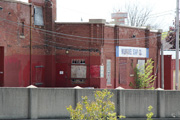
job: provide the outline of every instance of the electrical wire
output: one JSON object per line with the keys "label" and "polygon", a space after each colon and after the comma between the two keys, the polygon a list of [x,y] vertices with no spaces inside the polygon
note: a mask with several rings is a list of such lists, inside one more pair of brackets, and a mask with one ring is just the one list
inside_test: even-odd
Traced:
{"label": "electrical wire", "polygon": [[[145,40],[142,38],[151,38],[149,37],[155,38],[159,36],[162,36],[160,35],[155,35],[157,36],[152,36],[139,38],[133,38],[133,40],[139,41],[136,39],[142,39]],[[63,37],[63,38],[68,39],[70,39],[75,40],[75,39]],[[60,36],[55,36],[58,37],[62,37]],[[79,40],[82,41],[84,42],[84,40]],[[111,43],[109,42],[104,42],[107,43]],[[113,42],[112,42],[113,44],[115,43]],[[88,40],[87,42],[89,42]],[[91,40],[90,42],[92,42]],[[29,29],[28,28],[28,30],[29,30]],[[32,30],[33,30],[33,29],[32,28]],[[53,34],[53,36],[54,36],[54,35]],[[126,42],[127,42],[127,41],[126,40]]]}
{"label": "electrical wire", "polygon": [[[87,41],[81,40],[77,40],[78,41],[88,42],[92,42],[92,43],[97,41]],[[69,38],[63,37],[63,38],[67,39],[71,39],[75,41],[76,41],[75,39],[71,38]],[[154,38],[159,37],[157,35],[155,36],[150,36],[149,39],[150,37]],[[137,42],[139,41],[136,39],[141,39],[139,38],[135,38],[133,39]],[[114,42],[104,42],[106,43],[110,43],[114,44]],[[62,37],[61,36],[58,36],[58,37]],[[141,40],[143,38],[145,37],[142,37]],[[161,36],[160,34],[159,36]],[[147,36],[146,38],[148,38]],[[28,28],[28,30],[29,30],[29,29]],[[144,40],[145,39],[143,39],[143,40]],[[127,41],[126,40],[126,42],[127,42]],[[57,37],[57,36],[56,36],[56,37]]]}
{"label": "electrical wire", "polygon": [[[33,28],[36,30],[39,30],[44,32],[44,34],[47,34],[52,33],[53,35],[53,36],[60,37],[62,36],[59,36],[53,34],[57,34],[64,35],[70,37],[74,37],[86,39],[90,39],[93,40],[91,39],[104,40],[128,40],[139,39],[143,39],[151,37],[155,37],[153,36],[138,38],[133,38],[119,39],[111,39],[99,38],[85,37],[73,35],[61,33],[59,32],[55,32],[51,31],[38,28],[35,27],[31,27],[27,25],[24,25],[24,26],[32,29]],[[17,23],[16,22],[5,19],[2,20],[4,20],[8,22],[19,24]],[[1,20],[2,18],[0,16],[0,18]]]}
{"label": "electrical wire", "polygon": [[[56,48],[57,49],[62,49],[67,50],[68,49],[76,51],[82,51],[80,50],[85,51],[94,51],[92,50],[97,51],[99,50],[97,49],[88,49],[90,48],[86,49],[80,49],[74,48],[60,47],[55,45],[51,45],[43,43],[37,42],[38,41],[33,41],[31,42],[38,44],[36,43],[40,44],[44,44],[45,48],[47,46]],[[12,34],[12,33],[8,31],[8,32],[5,33],[10,34],[11,34],[15,36],[17,36],[17,34]],[[103,52],[106,53],[111,53],[116,51],[109,51],[107,52]],[[3,32],[5,32],[4,30]],[[79,47],[78,45],[77,47]],[[107,49],[106,48],[106,50],[107,50]]]}

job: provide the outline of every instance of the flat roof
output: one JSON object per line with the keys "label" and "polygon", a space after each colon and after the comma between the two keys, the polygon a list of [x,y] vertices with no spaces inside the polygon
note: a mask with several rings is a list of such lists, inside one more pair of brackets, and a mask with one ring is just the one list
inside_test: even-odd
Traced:
{"label": "flat roof", "polygon": [[20,3],[26,5],[31,5],[31,3],[29,3],[17,0],[0,0],[1,1],[14,3]]}
{"label": "flat roof", "polygon": [[[176,59],[176,51],[174,50],[165,50],[164,52],[163,50],[163,55],[172,55],[172,59]],[[179,57],[180,60],[180,55]],[[180,54],[180,50],[179,53]]]}
{"label": "flat roof", "polygon": [[[112,27],[118,26],[121,27],[131,28],[136,29],[140,29],[144,30],[148,28],[144,27],[137,27],[124,25],[120,25],[110,24],[99,22],[61,22],[55,21],[56,24],[104,24],[105,26]],[[159,32],[162,33],[162,30],[150,30],[150,32],[157,32],[155,33]]]}

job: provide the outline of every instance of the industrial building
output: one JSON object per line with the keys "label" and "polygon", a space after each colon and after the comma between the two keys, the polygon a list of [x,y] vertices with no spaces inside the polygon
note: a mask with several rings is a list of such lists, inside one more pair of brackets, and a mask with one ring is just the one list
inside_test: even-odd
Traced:
{"label": "industrial building", "polygon": [[63,23],[55,22],[56,18],[56,0],[29,0],[29,3],[25,3],[13,0],[0,0],[0,59],[0,85],[7,87],[25,87],[32,84],[38,87],[72,87],[76,86],[96,88],[116,88],[120,86],[124,88],[130,88],[129,83],[134,81],[134,69],[137,64],[144,64],[150,57],[154,62],[154,73],[157,77],[155,87],[160,87],[160,73],[159,69],[160,65],[160,61],[161,31],[151,31],[151,29],[107,24],[104,19],[90,19],[89,22],[71,23]]}

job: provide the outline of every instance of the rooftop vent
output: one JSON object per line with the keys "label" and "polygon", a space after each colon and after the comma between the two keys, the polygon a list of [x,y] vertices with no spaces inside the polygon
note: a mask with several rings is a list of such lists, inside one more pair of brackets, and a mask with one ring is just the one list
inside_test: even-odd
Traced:
{"label": "rooftop vent", "polygon": [[101,23],[105,24],[106,22],[106,20],[104,19],[89,19],[89,23],[98,23],[96,24]]}

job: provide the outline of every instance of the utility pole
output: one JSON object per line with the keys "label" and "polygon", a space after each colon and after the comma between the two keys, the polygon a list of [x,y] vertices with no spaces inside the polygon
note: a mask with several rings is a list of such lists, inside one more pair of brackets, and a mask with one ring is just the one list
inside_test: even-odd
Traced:
{"label": "utility pole", "polygon": [[164,89],[164,60],[163,47],[163,43],[161,46],[161,88]]}
{"label": "utility pole", "polygon": [[175,74],[176,78],[176,90],[178,90],[179,86],[179,0],[177,0],[176,6],[177,4],[176,15],[176,76]]}

